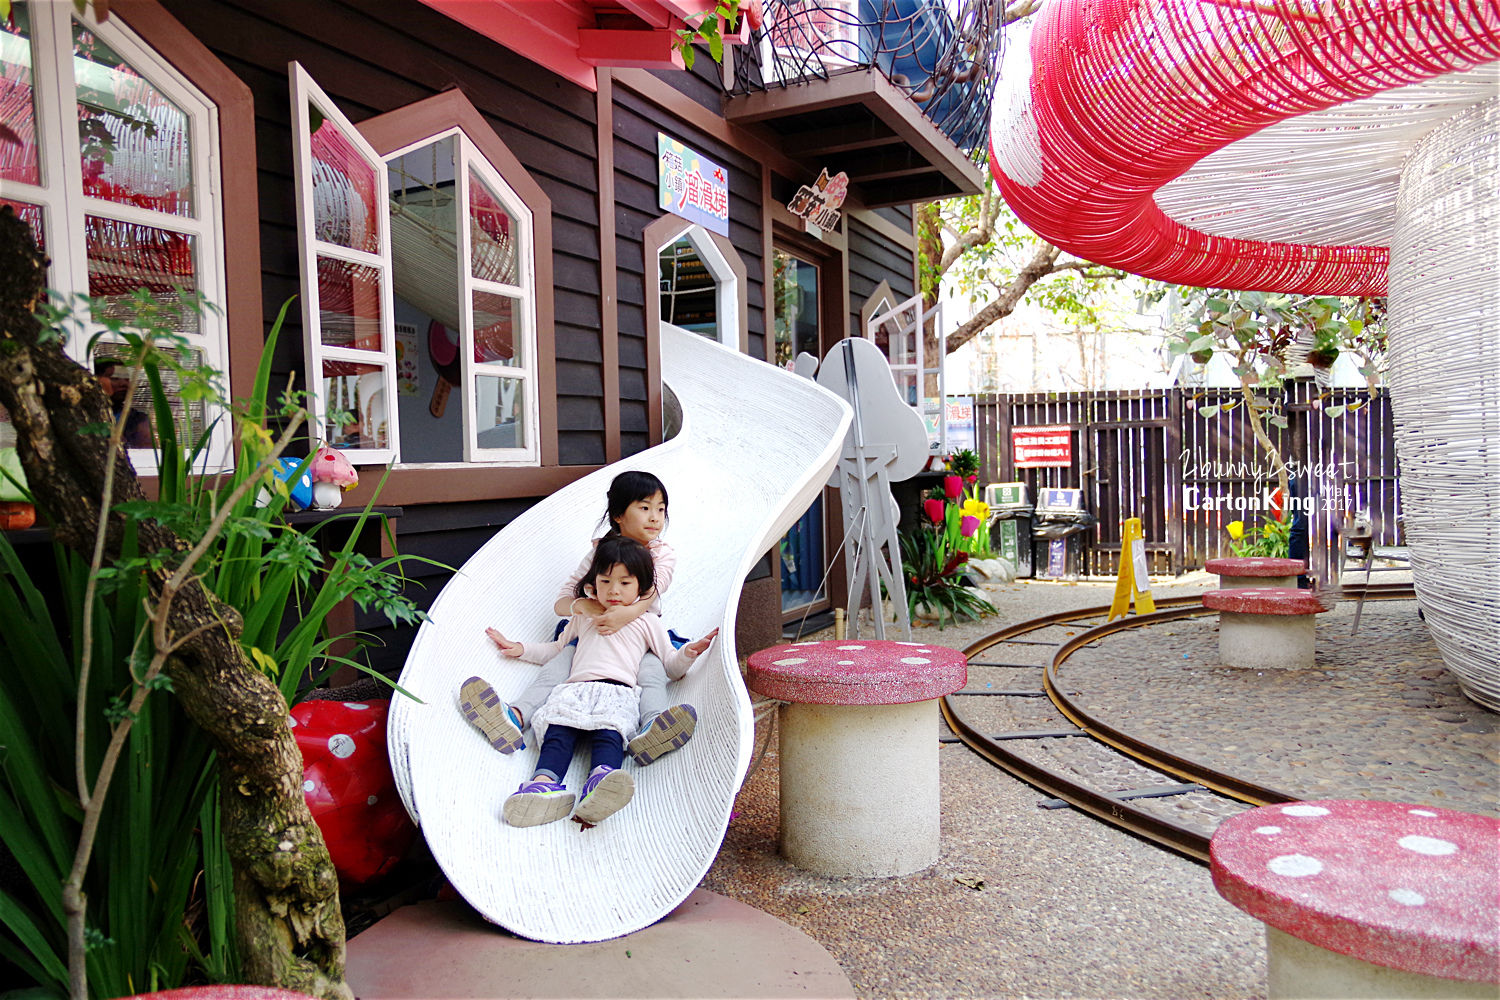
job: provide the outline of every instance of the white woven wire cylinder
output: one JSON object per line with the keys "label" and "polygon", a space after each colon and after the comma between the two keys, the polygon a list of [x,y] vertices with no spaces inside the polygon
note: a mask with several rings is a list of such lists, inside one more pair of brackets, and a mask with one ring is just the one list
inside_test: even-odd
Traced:
{"label": "white woven wire cylinder", "polygon": [[1470,699],[1500,712],[1500,264],[1500,203],[1496,180],[1500,175],[1500,98],[1491,98],[1440,124],[1415,147],[1404,168],[1398,197],[1389,271],[1389,380],[1401,477],[1406,536],[1418,600],[1446,664]]}

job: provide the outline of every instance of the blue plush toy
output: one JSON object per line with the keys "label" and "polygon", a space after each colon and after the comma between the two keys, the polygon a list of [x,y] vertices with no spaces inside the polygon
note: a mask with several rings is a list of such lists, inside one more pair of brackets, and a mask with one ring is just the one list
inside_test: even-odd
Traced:
{"label": "blue plush toy", "polygon": [[303,459],[283,457],[278,460],[278,466],[274,473],[279,480],[288,483],[291,503],[301,510],[309,507],[313,501],[313,484],[310,470],[305,470],[295,480],[291,478],[303,463]]}

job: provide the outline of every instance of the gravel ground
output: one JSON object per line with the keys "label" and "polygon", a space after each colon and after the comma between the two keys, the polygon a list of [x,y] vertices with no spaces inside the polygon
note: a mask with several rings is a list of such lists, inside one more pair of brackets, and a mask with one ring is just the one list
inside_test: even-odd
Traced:
{"label": "gravel ground", "polygon": [[[760,908],[814,936],[836,957],[861,997],[1154,998],[1253,998],[1265,996],[1262,925],[1218,897],[1207,869],[1070,810],[1039,810],[1042,794],[955,743],[942,746],[942,843],[938,864],[912,876],[875,880],[824,878],[791,866],[777,854],[778,780],[775,739],[743,788],[723,847],[703,886]],[[1298,686],[1276,677],[1274,697],[1262,695],[1265,678],[1216,667],[1212,620],[1162,625],[1076,653],[1063,670],[1067,686],[1105,720],[1166,742],[1182,738],[1224,768],[1259,762],[1267,784],[1310,797],[1384,797],[1493,813],[1495,763],[1494,716],[1457,695],[1409,602],[1366,605],[1359,642],[1337,639],[1342,608],[1320,619],[1319,669]],[[1026,582],[987,589],[1001,614],[978,623],[920,628],[920,641],[961,648],[1007,624],[1067,609],[1108,604],[1114,581]],[[1083,740],[1046,741],[1051,760],[1134,787],[1142,783],[1132,766],[1091,751]],[[977,699],[999,728],[1036,730],[1061,722],[1044,700]],[[984,653],[984,659],[1041,664],[1055,647],[1007,644]],[[1157,597],[1211,590],[1217,578],[1200,572],[1155,586]],[[974,667],[968,686],[1011,685],[1022,671]],[[1214,807],[1186,797],[1166,802],[1212,827]],[[1044,638],[1060,638],[1076,628],[1050,629]]]}

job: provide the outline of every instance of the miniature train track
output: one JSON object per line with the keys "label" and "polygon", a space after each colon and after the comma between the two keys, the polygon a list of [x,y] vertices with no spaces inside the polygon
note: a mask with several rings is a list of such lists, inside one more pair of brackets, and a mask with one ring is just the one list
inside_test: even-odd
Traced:
{"label": "miniature train track", "polygon": [[[1104,622],[1108,607],[1093,607],[1049,615],[1012,625],[979,640],[963,650],[973,666],[1028,668],[1040,672],[1041,690],[1022,688],[1011,690],[977,689],[957,692],[940,700],[942,715],[958,741],[1023,780],[1055,797],[1049,805],[1072,807],[1206,865],[1211,834],[1136,803],[1149,799],[1186,794],[1215,797],[1208,810],[1214,813],[1296,800],[1296,796],[1223,772],[1123,732],[1097,719],[1073,701],[1056,681],[1059,668],[1077,650],[1128,629],[1209,614],[1198,596],[1159,599],[1156,612]],[[1159,776],[1137,788],[1106,791],[1027,757],[1011,747],[1072,737],[1086,739]],[[982,695],[1021,698],[1045,697],[1073,727],[991,734],[967,716],[956,704]],[[1047,664],[979,662],[974,657],[1007,644],[1058,645],[1056,653]],[[1343,599],[1384,600],[1413,598],[1411,585],[1396,584],[1347,588],[1339,593]],[[1064,640],[1041,641],[1024,637],[1050,627],[1086,626]]]}

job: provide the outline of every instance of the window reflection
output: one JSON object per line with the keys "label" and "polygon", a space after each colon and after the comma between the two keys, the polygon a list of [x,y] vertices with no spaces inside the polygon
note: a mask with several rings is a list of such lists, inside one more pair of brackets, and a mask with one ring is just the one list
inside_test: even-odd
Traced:
{"label": "window reflection", "polygon": [[389,448],[388,426],[383,369],[380,365],[328,360],[323,363],[323,398],[326,402],[324,438],[335,447],[377,449]]}
{"label": "window reflection", "polygon": [[0,120],[20,141],[0,142],[0,179],[40,186],[41,168],[36,132],[29,15],[26,4],[16,4],[11,11],[12,24],[0,16]]}
{"label": "window reflection", "polygon": [[190,126],[188,116],[83,24],[73,21],[75,85],[84,192],[87,196],[188,217],[194,214]]}

